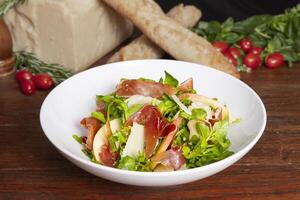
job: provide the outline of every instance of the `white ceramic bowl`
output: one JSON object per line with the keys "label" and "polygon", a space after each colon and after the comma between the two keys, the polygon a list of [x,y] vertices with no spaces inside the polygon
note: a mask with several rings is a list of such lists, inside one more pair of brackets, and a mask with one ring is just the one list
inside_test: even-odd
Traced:
{"label": "white ceramic bowl", "polygon": [[[249,86],[237,79],[224,73],[201,65],[184,62],[169,60],[141,60],[139,61],[132,61],[115,63],[93,68],[78,74],[65,81],[54,89],[45,100],[42,106],[40,114],[40,119],[43,130],[50,141],[65,157],[79,167],[97,176],[113,181],[126,184],[142,186],[166,186],[186,183],[198,180],[214,174],[226,168],[234,163],[244,156],[257,142],[261,136],[265,128],[266,122],[266,113],[265,108],[260,98]],[[189,77],[193,77],[195,88],[199,93],[204,94],[210,97],[216,97],[228,106],[233,115],[242,119],[241,123],[231,128],[229,132],[229,137],[232,143],[231,150],[235,152],[233,155],[225,159],[203,167],[173,172],[136,172],[117,169],[99,165],[91,162],[81,151],[81,146],[71,137],[75,133],[81,135],[85,135],[85,130],[80,127],[79,123],[82,118],[89,115],[95,108],[95,95],[100,94],[106,94],[114,91],[116,85],[121,78],[135,78],[144,77],[157,80],[164,75],[164,69],[175,76],[179,81],[183,81]]]}

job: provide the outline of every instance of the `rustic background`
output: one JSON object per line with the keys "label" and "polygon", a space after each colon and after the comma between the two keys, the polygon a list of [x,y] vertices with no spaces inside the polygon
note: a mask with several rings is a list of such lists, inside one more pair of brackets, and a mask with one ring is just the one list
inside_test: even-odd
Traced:
{"label": "rustic background", "polygon": [[179,3],[190,4],[195,5],[201,9],[203,13],[203,20],[219,20],[223,21],[230,16],[237,20],[241,20],[247,17],[258,14],[278,14],[282,13],[284,9],[294,6],[300,2],[299,0],[155,0],[160,4],[164,10],[168,10]]}

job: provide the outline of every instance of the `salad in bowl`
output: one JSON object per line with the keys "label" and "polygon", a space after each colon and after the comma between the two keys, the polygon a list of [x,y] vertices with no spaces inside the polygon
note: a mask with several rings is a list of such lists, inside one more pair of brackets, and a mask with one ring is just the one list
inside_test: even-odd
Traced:
{"label": "salad in bowl", "polygon": [[159,172],[180,170],[199,167],[221,160],[233,154],[229,149],[230,145],[230,141],[227,136],[229,126],[240,120],[233,120],[227,107],[221,103],[215,98],[210,98],[197,93],[194,89],[193,84],[193,79],[190,78],[180,84],[178,80],[165,71],[165,77],[161,78],[157,81],[145,78],[133,79],[122,79],[116,87],[116,89],[113,93],[106,95],[96,95],[96,109],[92,111],[90,115],[82,119],[79,123],[86,129],[85,136],[80,137],[74,134],[73,136],[82,146],[82,152],[88,156],[92,162],[107,166],[126,170],[150,172],[152,171]]}

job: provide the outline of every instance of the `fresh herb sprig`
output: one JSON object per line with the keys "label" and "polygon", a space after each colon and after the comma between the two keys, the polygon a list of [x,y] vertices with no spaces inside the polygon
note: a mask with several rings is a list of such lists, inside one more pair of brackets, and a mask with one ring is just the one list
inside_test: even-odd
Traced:
{"label": "fresh herb sprig", "polygon": [[292,63],[300,60],[300,3],[294,7],[286,10],[283,14],[277,15],[256,15],[241,21],[236,22],[230,17],[225,22],[221,23],[217,21],[212,21],[208,22],[202,21],[192,30],[196,33],[204,37],[210,42],[219,41],[223,41],[237,47],[237,43],[243,38],[247,37],[251,39],[255,46],[263,47],[264,51],[261,56],[263,61],[269,53],[280,52],[288,63],[288,67],[292,67]]}
{"label": "fresh herb sprig", "polygon": [[4,0],[2,4],[0,6],[0,18],[2,18],[8,10],[18,4],[22,4],[27,0]]}
{"label": "fresh herb sprig", "polygon": [[57,64],[48,64],[36,58],[34,54],[28,52],[21,51],[17,52],[14,52],[16,59],[16,66],[18,70],[20,70],[24,69],[29,71],[33,74],[45,73],[49,74],[52,78],[55,85],[57,85],[63,81],[67,79],[73,75],[73,73],[69,71],[64,69],[61,65]]}

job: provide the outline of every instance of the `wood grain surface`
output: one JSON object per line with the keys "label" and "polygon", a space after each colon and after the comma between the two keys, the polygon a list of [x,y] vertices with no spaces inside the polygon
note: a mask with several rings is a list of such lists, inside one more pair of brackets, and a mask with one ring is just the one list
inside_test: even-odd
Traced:
{"label": "wood grain surface", "polygon": [[20,91],[13,75],[0,79],[0,199],[98,199],[117,200],[160,199],[164,200],[171,199],[177,200],[222,199],[296,199],[300,199],[300,65],[296,64],[293,69],[283,68],[276,70],[270,70],[262,68],[250,74],[242,74],[242,80],[251,86],[261,97],[266,106],[268,117],[267,127],[261,139],[245,157],[229,168],[215,175],[199,181],[183,185],[159,188],[135,187],[110,182],[92,175],[75,166],[60,155],[43,134],[39,120],[39,113],[41,105],[47,94],[46,92],[37,92],[34,96],[26,97]]}

